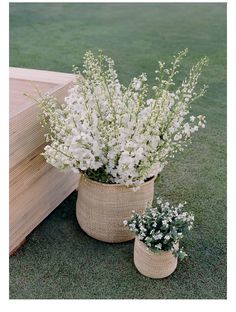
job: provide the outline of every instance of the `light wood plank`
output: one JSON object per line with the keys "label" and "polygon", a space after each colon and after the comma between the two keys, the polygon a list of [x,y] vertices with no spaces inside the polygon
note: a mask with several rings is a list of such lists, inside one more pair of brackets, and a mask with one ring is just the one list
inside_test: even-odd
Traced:
{"label": "light wood plank", "polygon": [[31,231],[46,217],[77,187],[79,175],[69,172],[65,173],[58,170],[47,163],[41,154],[45,145],[44,134],[38,118],[39,109],[36,103],[24,97],[22,92],[26,92],[34,96],[38,96],[34,87],[36,85],[42,94],[46,92],[56,97],[59,101],[63,100],[72,84],[74,76],[69,74],[18,68],[10,68],[10,119],[9,123],[10,133],[10,210],[9,218],[10,226],[10,244],[9,242],[10,253],[14,251]]}
{"label": "light wood plank", "polygon": [[29,81],[36,81],[45,83],[60,84],[65,84],[69,82],[74,79],[74,75],[69,73],[63,73],[59,72],[42,70],[32,69],[20,68],[14,67],[10,67],[9,70],[9,74],[10,78],[15,79],[17,79]]}
{"label": "light wood plank", "polygon": [[[32,100],[26,99],[26,101],[23,101],[22,95],[20,100],[18,95],[17,99],[12,98],[10,103],[10,107],[16,107],[12,109],[12,114],[10,117],[9,132],[10,130],[10,168],[11,168],[24,159],[28,154],[39,146],[44,142],[43,130],[39,122],[39,108],[36,102]],[[68,89],[72,86],[73,79],[63,85],[50,84],[48,85],[44,84],[42,89],[46,90],[50,94],[56,97],[59,101],[63,101],[64,98],[67,94]],[[34,92],[33,87],[28,83],[27,87],[31,86],[31,89],[26,89],[33,92]],[[13,84],[13,88],[11,92],[15,89]],[[26,85],[24,84],[22,88]]]}

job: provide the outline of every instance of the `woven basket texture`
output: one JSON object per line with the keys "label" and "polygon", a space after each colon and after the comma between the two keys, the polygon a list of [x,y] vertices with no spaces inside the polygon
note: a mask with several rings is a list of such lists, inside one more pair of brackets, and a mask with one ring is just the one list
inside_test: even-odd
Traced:
{"label": "woven basket texture", "polygon": [[130,232],[128,228],[123,226],[123,221],[130,218],[133,210],[141,214],[146,209],[147,205],[152,203],[154,194],[154,178],[142,184],[139,190],[135,191],[130,187],[124,185],[110,184],[105,184],[93,181],[89,179],[85,175],[81,175],[78,190],[78,195],[76,207],[76,213],[79,224],[84,231],[90,236],[101,241],[113,243],[125,242],[134,238],[134,234]]}
{"label": "woven basket texture", "polygon": [[[169,251],[162,251],[159,253],[155,253],[148,249],[147,246],[136,237],[134,245],[134,263],[138,271],[145,276],[158,279],[164,278],[168,276],[174,272],[177,266],[177,258]],[[179,244],[176,244],[176,251],[179,247]]]}

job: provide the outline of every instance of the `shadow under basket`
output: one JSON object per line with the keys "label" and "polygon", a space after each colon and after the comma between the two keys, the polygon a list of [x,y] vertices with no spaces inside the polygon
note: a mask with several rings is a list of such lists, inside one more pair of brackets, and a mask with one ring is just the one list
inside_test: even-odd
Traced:
{"label": "shadow under basket", "polygon": [[94,238],[105,242],[116,243],[128,241],[133,239],[134,235],[128,228],[123,226],[123,221],[130,218],[133,210],[139,213],[143,213],[147,206],[152,203],[154,194],[154,177],[148,181],[142,184],[138,190],[134,191],[132,187],[128,187],[124,185],[116,184],[106,184],[97,182],[90,179],[85,175],[81,175],[78,190],[78,196],[76,206],[76,214],[78,222],[82,229],[90,236]]}

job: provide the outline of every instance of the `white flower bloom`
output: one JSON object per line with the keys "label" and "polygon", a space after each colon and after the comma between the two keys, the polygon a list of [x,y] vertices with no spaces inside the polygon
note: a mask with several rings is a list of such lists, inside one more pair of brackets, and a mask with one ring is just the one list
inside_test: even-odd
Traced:
{"label": "white flower bloom", "polygon": [[156,101],[155,99],[149,99],[148,98],[147,103],[148,106],[155,105]]}
{"label": "white flower bloom", "polygon": [[162,244],[160,243],[158,244],[156,244],[155,247],[160,250],[162,249]]}
{"label": "white flower bloom", "polygon": [[167,220],[162,220],[162,225],[166,227],[168,227],[168,225]]}
{"label": "white flower bloom", "polygon": [[[172,75],[176,71],[182,58],[186,55],[187,49],[176,55],[172,64],[174,68],[166,68],[165,62],[159,62],[157,85],[153,87],[154,93],[153,98],[148,98],[148,87],[146,83],[147,77],[145,73],[133,79],[128,87],[124,87],[119,81],[114,66],[114,61],[102,54],[96,57],[89,51],[85,54],[84,61],[83,77],[79,74],[63,103],[58,103],[55,98],[47,95],[40,99],[42,123],[45,129],[49,129],[45,136],[48,143],[43,154],[47,162],[60,169],[76,172],[94,172],[99,169],[106,174],[108,182],[133,186],[133,190],[138,190],[141,184],[149,178],[156,176],[161,172],[168,162],[168,158],[173,157],[176,152],[182,151],[191,135],[201,128],[205,127],[205,116],[201,115],[190,117],[191,124],[185,121],[189,113],[189,104],[188,100],[203,95],[204,91],[198,93],[194,91],[203,66],[207,63],[206,57],[199,61],[197,66],[192,68],[191,73],[196,79],[185,79],[178,89],[170,92],[170,86],[175,86]],[[78,73],[78,68],[74,66],[73,72]]]}
{"label": "white flower bloom", "polygon": [[165,237],[165,240],[170,240],[170,235],[165,235],[164,239]]}
{"label": "white flower bloom", "polygon": [[163,236],[163,234],[161,233],[160,233],[153,235],[153,238],[156,240],[160,240]]}
{"label": "white flower bloom", "polygon": [[136,91],[137,91],[141,88],[142,84],[142,81],[139,80],[135,78],[133,82],[133,86]]}
{"label": "white flower bloom", "polygon": [[174,141],[178,141],[181,140],[182,136],[181,134],[176,134],[174,137]]}
{"label": "white flower bloom", "polygon": [[188,123],[187,122],[184,126],[184,131],[187,136],[190,137],[190,127]]}

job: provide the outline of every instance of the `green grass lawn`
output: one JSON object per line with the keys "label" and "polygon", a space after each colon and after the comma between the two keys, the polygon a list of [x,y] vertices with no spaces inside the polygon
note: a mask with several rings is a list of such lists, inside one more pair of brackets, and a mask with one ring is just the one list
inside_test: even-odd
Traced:
{"label": "green grass lawn", "polygon": [[82,4],[74,3],[40,4],[11,3],[10,8],[10,66],[70,72],[72,63],[81,66],[84,52],[89,49],[96,52],[99,48],[115,60],[121,81],[126,84],[135,75],[146,71],[152,82],[157,61],[163,59],[169,60],[171,55],[186,47],[190,50],[183,69],[188,69],[190,65],[199,58],[206,55],[211,59],[209,65],[204,73],[202,81],[208,83],[210,87],[207,95],[193,105],[192,112],[207,115],[207,128],[198,133],[194,139],[193,144],[168,165],[164,170],[156,184],[156,193],[172,201],[189,201],[190,210],[195,214],[195,227],[183,244],[190,257],[179,264],[174,274],[163,280],[152,280],[139,274],[133,264],[133,242],[118,244],[109,244],[97,241],[87,236],[80,228],[76,220],[75,212],[76,192],[70,196],[43,222],[29,236],[26,243],[18,253],[10,258],[10,298],[108,298],[207,299],[226,298],[226,4]]}

